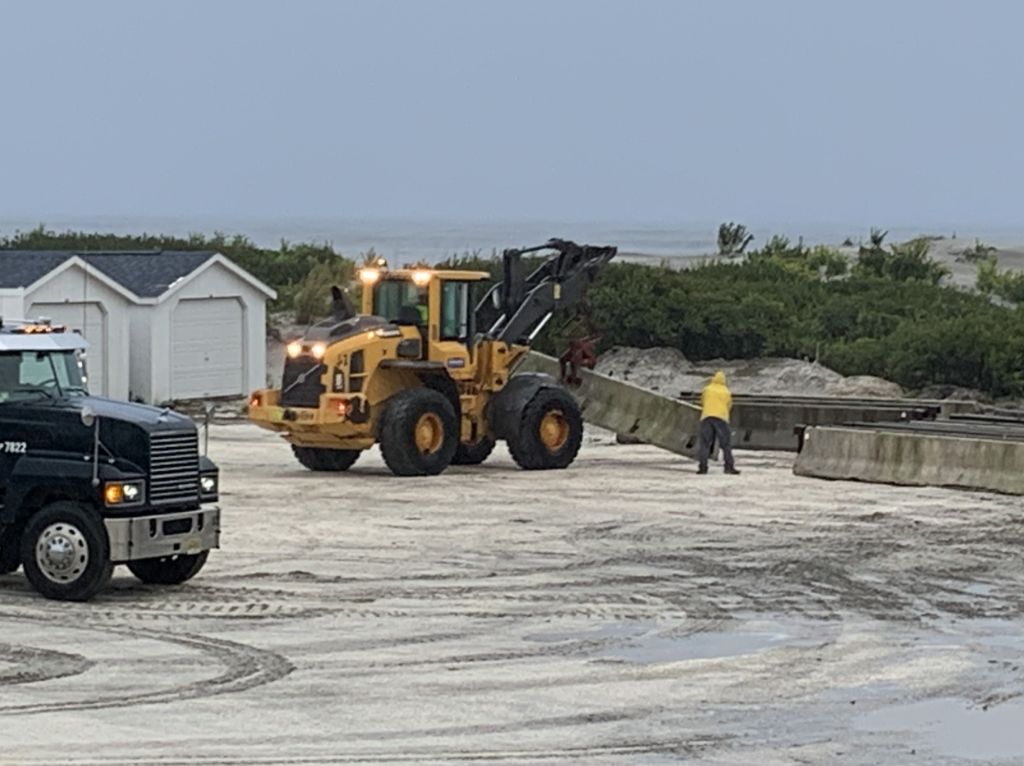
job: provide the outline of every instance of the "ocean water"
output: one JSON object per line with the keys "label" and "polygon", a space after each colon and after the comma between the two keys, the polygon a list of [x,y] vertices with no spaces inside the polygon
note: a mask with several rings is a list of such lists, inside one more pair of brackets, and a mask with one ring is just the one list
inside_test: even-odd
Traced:
{"label": "ocean water", "polygon": [[[478,252],[486,256],[505,248],[539,245],[553,236],[596,245],[616,245],[622,255],[644,256],[655,259],[707,255],[717,251],[716,239],[719,222],[663,222],[639,223],[531,221],[433,221],[394,219],[299,218],[210,218],[82,216],[33,219],[0,217],[0,238],[44,224],[47,229],[129,234],[160,234],[184,236],[194,232],[210,235],[218,231],[229,235],[243,234],[262,247],[277,247],[281,241],[330,243],[345,256],[356,257],[372,248],[394,262],[420,261],[435,262],[449,256]],[[802,237],[806,244],[839,245],[848,239],[855,244],[868,238],[872,225],[860,223],[780,223],[746,224],[755,237],[749,248],[761,247],[775,233],[795,242]],[[969,226],[899,224],[876,226],[889,232],[885,241],[892,243],[923,235],[955,237],[971,243],[975,237],[989,244],[1018,246],[1024,242],[1024,225]]]}

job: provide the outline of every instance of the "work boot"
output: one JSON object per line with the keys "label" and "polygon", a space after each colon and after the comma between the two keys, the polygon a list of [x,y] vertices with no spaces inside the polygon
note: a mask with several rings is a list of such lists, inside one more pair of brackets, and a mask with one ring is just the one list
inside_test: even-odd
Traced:
{"label": "work boot", "polygon": [[697,471],[698,474],[707,474],[708,470],[706,466],[704,467],[699,467]]}
{"label": "work boot", "polygon": [[731,468],[726,468],[724,472],[725,474],[734,475],[738,475],[742,472],[733,467],[729,467]]}

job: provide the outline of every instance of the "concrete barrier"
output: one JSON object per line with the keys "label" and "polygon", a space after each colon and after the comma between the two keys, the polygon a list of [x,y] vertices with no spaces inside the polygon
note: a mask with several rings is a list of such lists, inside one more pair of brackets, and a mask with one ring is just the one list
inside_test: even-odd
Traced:
{"label": "concrete barrier", "polygon": [[[980,412],[975,401],[949,400],[890,399],[839,397],[735,395],[730,421],[733,448],[750,450],[799,451],[799,438],[795,432],[798,426],[832,425],[853,422],[895,422],[923,411],[930,411],[932,418]],[[577,394],[590,400],[600,400],[601,405],[591,404],[593,424],[616,431],[618,442],[624,444],[652,443],[640,433],[647,427],[636,426],[639,403],[643,400],[644,414],[654,418],[662,408],[672,409],[665,402],[682,402],[699,409],[699,392],[680,392],[676,398],[648,390],[619,379],[582,369],[579,374],[584,383]],[[529,351],[516,370],[545,372],[560,378],[559,362],[552,357]],[[691,424],[689,414],[675,416],[682,421],[667,423],[666,430],[681,426],[698,434],[699,423]],[[629,412],[617,419],[613,412],[622,396],[628,401]],[[603,424],[622,421],[627,428]],[[695,448],[683,453],[696,457]]]}
{"label": "concrete barrier", "polygon": [[[579,403],[585,422],[695,460],[698,456],[699,442],[700,409],[694,405],[663,396],[623,381],[607,377],[585,369],[577,371],[582,384],[569,389]],[[561,374],[558,359],[530,351],[517,366],[515,372],[544,372],[559,378]]]}
{"label": "concrete barrier", "polygon": [[[972,413],[978,411],[978,403],[971,401],[919,400],[906,399],[892,400],[860,398],[734,395],[731,424],[734,434],[734,446],[742,449],[788,451],[797,451],[799,442],[794,430],[799,426],[831,425],[852,422],[893,422],[927,412],[943,417],[956,413]],[[682,396],[685,401],[699,402],[699,394],[689,393]]]}
{"label": "concrete barrier", "polygon": [[1018,436],[977,435],[920,431],[911,429],[827,426],[807,428],[803,445],[794,463],[793,471],[796,475],[829,479],[839,479],[912,486],[933,486],[984,490],[1024,496],[1024,441]]}

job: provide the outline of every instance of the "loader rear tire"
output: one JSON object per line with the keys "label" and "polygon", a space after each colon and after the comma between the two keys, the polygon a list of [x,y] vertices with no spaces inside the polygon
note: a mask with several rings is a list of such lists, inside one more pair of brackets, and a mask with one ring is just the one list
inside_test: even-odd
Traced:
{"label": "loader rear tire", "polygon": [[576,400],[566,391],[556,388],[540,388],[523,409],[517,434],[507,440],[509,450],[517,465],[526,470],[564,469],[573,462],[582,443],[583,429],[582,415]]}
{"label": "loader rear tire", "polygon": [[379,439],[382,456],[392,473],[398,476],[419,476],[440,474],[450,465],[459,444],[458,420],[451,402],[438,391],[423,386],[402,391],[390,399],[383,414]]}
{"label": "loader rear tire", "polygon": [[349,450],[298,446],[292,445],[293,454],[305,468],[315,471],[332,471],[337,472],[346,470],[354,464],[360,455],[361,450]]}
{"label": "loader rear tire", "polygon": [[459,465],[477,465],[483,463],[490,455],[494,448],[495,444],[494,440],[487,436],[484,436],[475,442],[469,443],[459,443],[452,460],[452,464]]}

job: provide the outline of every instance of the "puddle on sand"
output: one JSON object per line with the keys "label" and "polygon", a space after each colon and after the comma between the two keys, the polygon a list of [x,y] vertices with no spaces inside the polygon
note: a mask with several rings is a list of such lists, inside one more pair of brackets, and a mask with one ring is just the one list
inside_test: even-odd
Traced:
{"label": "puddle on sand", "polygon": [[526,636],[527,640],[543,642],[577,642],[581,644],[580,654],[596,659],[645,664],[741,656],[781,646],[815,646],[822,639],[810,640],[791,630],[787,630],[776,624],[762,624],[763,630],[747,632],[697,632],[678,636],[657,631],[654,626],[635,623],[612,623],[591,631],[575,633],[551,633]]}
{"label": "puddle on sand", "polygon": [[910,704],[880,709],[859,717],[855,723],[856,728],[866,731],[910,731],[919,733],[942,755],[972,759],[1012,758],[1024,756],[1024,729],[1019,726],[1024,717],[1024,705],[1007,703],[984,710],[980,707],[973,707],[963,700],[952,698],[939,698]]}

